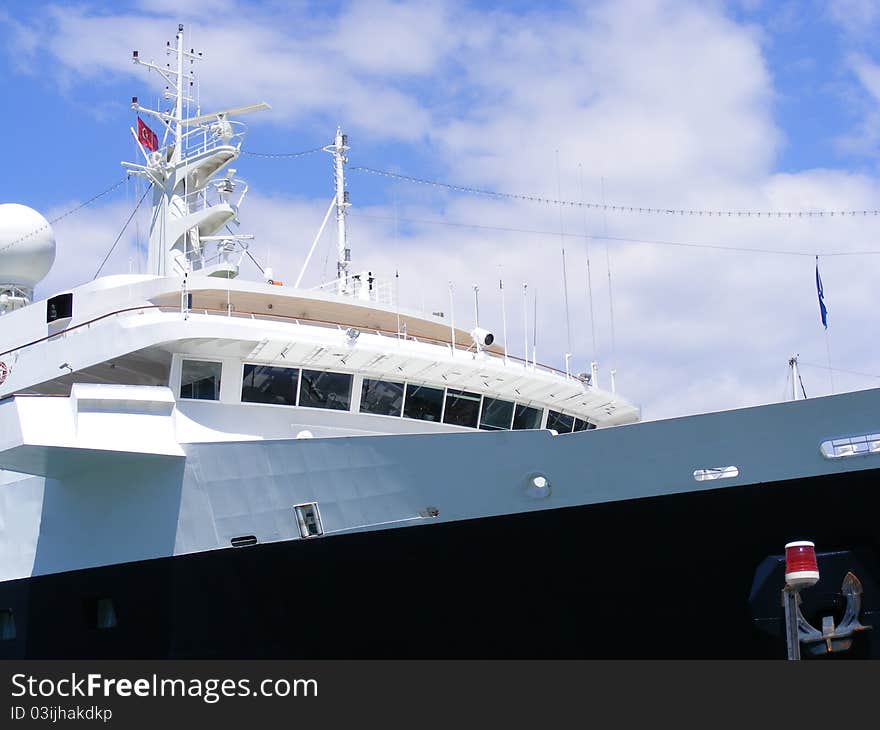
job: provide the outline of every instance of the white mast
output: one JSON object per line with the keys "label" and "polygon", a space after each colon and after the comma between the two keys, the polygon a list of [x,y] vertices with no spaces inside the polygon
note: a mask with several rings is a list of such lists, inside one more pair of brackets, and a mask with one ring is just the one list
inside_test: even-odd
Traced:
{"label": "white mast", "polygon": [[334,143],[324,148],[328,152],[332,153],[334,160],[334,170],[337,234],[337,293],[342,294],[351,294],[350,277],[350,267],[351,253],[347,243],[346,218],[347,209],[350,205],[348,194],[345,190],[344,175],[344,166],[347,161],[344,153],[350,148],[347,144],[347,136],[341,132],[341,128],[337,128]]}
{"label": "white mast", "polygon": [[[144,164],[122,162],[131,173],[145,177],[153,186],[153,208],[149,236],[148,273],[161,276],[173,275],[182,276],[189,272],[224,278],[232,278],[238,275],[238,264],[230,259],[241,242],[254,236],[231,233],[229,225],[238,223],[238,212],[247,190],[247,184],[233,177],[235,170],[227,168],[239,155],[245,126],[228,118],[271,108],[263,103],[184,118],[184,102],[195,101],[185,89],[184,61],[200,60],[203,54],[184,50],[184,25],[179,24],[174,48],[167,44],[166,55],[176,55],[176,69],[141,60],[137,50],[132,53],[133,62],[159,74],[167,85],[163,97],[173,103],[170,111],[142,107],[133,96],[131,109],[157,119],[164,129],[161,134],[131,130],[144,159]],[[226,176],[220,180],[212,179],[225,168]],[[216,255],[209,256],[209,246],[216,246]],[[173,141],[172,145],[165,145],[169,133]]]}

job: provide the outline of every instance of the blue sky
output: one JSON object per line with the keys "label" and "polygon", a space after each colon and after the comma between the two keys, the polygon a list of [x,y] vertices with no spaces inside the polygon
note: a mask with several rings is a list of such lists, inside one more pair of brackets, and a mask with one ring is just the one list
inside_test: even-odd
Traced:
{"label": "blue sky", "polygon": [[[600,200],[646,206],[802,210],[880,207],[877,146],[880,139],[880,67],[872,45],[880,20],[880,3],[870,1],[698,3],[668,0],[571,3],[362,2],[358,3],[259,3],[213,0],[94,3],[7,2],[0,3],[0,61],[4,82],[4,159],[11,174],[0,176],[0,202],[22,202],[52,216],[123,177],[119,161],[132,158],[130,97],[156,95],[155,79],[129,63],[132,48],[157,59],[179,20],[206,57],[198,71],[205,110],[265,99],[274,110],[245,118],[250,130],[244,149],[271,152],[304,150],[329,142],[337,122],[351,135],[351,163],[499,190],[565,197]],[[877,306],[872,277],[880,257],[850,256],[822,259],[823,277],[832,323],[830,341],[818,327],[811,257],[732,254],[614,241],[592,241],[595,334],[589,330],[584,239],[557,237],[560,211],[542,206],[482,199],[350,173],[352,246],[357,261],[388,274],[401,270],[401,292],[413,308],[443,308],[448,280],[455,280],[464,312],[472,283],[491,293],[501,270],[517,286],[527,279],[539,292],[539,336],[546,361],[559,365],[563,351],[560,247],[567,244],[577,367],[584,370],[592,357],[618,370],[620,387],[643,405],[648,418],[780,399],[788,354],[797,351],[808,361],[880,375],[880,359],[863,335]],[[567,212],[562,213],[564,230],[619,238],[836,253],[875,249],[880,222],[864,221],[779,223],[731,222]],[[332,191],[329,158],[322,154],[286,162],[243,156],[235,166],[253,189],[241,224],[258,235],[253,252],[293,280]],[[45,288],[70,286],[89,278],[130,211],[135,190],[122,188],[115,196],[58,224],[59,261]],[[131,235],[107,265],[110,272],[137,266],[136,243]],[[840,373],[834,389],[876,386],[879,380]],[[814,392],[830,391],[829,371],[806,368]],[[332,240],[317,255],[309,283],[318,283]],[[422,224],[425,219],[487,225],[483,230]],[[547,231],[542,237],[492,231],[492,226]],[[614,272],[612,319],[607,286],[608,259]],[[497,301],[480,307],[497,317]]]}

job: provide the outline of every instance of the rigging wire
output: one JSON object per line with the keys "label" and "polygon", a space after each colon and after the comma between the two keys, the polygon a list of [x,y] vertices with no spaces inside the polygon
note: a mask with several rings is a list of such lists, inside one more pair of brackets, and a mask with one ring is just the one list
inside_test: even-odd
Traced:
{"label": "rigging wire", "polygon": [[569,206],[579,208],[616,212],[679,216],[775,219],[854,217],[880,216],[880,209],[842,210],[774,211],[720,209],[693,209],[641,206],[579,201],[557,200],[521,193],[508,193],[459,185],[405,175],[386,170],[361,166],[352,166],[349,170],[391,178],[405,182],[447,189],[452,191],[502,199],[511,199],[539,203],[552,206]]}
{"label": "rigging wire", "polygon": [[49,226],[56,223],[86,207],[102,197],[110,193],[126,183],[128,175],[103,191],[93,196],[84,202],[74,207],[50,220],[48,220],[46,224],[35,229],[13,241],[9,242],[0,248],[0,252],[4,251],[40,232]]}
{"label": "rigging wire", "polygon": [[[629,237],[594,235],[566,232],[564,236],[631,243],[726,251],[732,252],[797,256],[807,256],[813,258],[816,254],[810,252],[723,245],[715,243],[687,242]],[[467,228],[505,232],[539,235],[559,235],[558,232],[536,229],[530,229],[461,222],[400,217],[399,220],[411,223]],[[844,252],[819,252],[819,256],[847,256],[880,255],[880,249]],[[348,215],[375,220],[394,220],[391,216],[349,212]]]}
{"label": "rigging wire", "polygon": [[255,157],[271,159],[293,159],[307,156],[318,152],[323,151],[324,147],[318,147],[313,149],[298,152],[288,153],[279,153],[257,152],[245,150],[240,151],[244,154]]}
{"label": "rigging wire", "polygon": [[876,379],[880,379],[880,375],[851,370],[813,363],[801,361],[799,360],[797,364],[827,370],[865,377]]}
{"label": "rigging wire", "polygon": [[115,240],[92,279],[95,280],[98,276],[106,263],[134,217],[152,187],[152,183],[150,183],[126,221]]}

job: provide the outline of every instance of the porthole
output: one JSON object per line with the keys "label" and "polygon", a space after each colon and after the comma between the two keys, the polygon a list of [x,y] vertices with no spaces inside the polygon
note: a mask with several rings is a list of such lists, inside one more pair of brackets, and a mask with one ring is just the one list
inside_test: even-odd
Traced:
{"label": "porthole", "polygon": [[536,499],[543,499],[549,497],[552,490],[552,486],[550,478],[545,474],[541,472],[532,472],[526,476],[524,482],[525,492],[527,496]]}

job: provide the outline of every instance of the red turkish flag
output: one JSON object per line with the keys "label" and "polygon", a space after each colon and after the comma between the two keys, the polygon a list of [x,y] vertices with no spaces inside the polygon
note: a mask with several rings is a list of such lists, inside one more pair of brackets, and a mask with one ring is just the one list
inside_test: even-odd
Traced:
{"label": "red turkish flag", "polygon": [[156,134],[138,117],[138,140],[143,146],[145,148],[150,151],[156,151],[158,148],[158,139]]}

